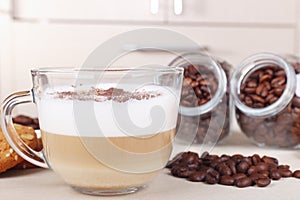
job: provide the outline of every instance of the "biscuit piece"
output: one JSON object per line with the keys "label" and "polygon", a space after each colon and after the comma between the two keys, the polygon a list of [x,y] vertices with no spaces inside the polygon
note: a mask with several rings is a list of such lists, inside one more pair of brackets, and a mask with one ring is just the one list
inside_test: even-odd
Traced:
{"label": "biscuit piece", "polygon": [[[14,167],[11,169],[27,169],[35,168],[39,167],[25,160],[22,161],[22,162],[18,164]],[[39,151],[42,150],[43,147],[41,138],[38,138],[38,144],[36,149],[33,150]]]}
{"label": "biscuit piece", "polygon": [[[0,131],[0,173],[1,173],[15,166],[24,161],[24,159],[19,156],[10,146],[6,140],[3,134],[1,128]],[[18,134],[23,141],[30,147],[34,149],[38,148],[38,140],[33,128],[16,124],[14,124],[14,126]]]}
{"label": "biscuit piece", "polygon": [[35,168],[39,167],[25,160],[23,160],[23,161],[12,168],[10,169],[18,169],[16,170],[23,169],[28,169]]}

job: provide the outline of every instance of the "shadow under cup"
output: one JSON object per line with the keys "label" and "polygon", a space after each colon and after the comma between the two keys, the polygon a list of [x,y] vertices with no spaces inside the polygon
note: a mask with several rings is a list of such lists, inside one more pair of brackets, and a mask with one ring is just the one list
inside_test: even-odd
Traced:
{"label": "shadow under cup", "polygon": [[36,152],[27,146],[22,145],[14,139],[15,130],[6,127],[11,127],[11,115],[8,114],[2,117],[2,125],[6,136],[14,149],[23,157],[34,164],[44,167],[48,165],[64,179],[74,189],[87,194],[104,195],[126,194],[134,192],[143,187],[150,181],[164,168],[171,154],[177,117],[183,70],[179,68],[161,68],[115,69],[102,70],[96,69],[43,69],[32,70],[33,90],[28,92],[15,93],[12,98],[7,98],[3,105],[3,113],[10,113],[14,107],[13,103],[17,98],[19,103],[36,102],[44,149],[40,152]]}

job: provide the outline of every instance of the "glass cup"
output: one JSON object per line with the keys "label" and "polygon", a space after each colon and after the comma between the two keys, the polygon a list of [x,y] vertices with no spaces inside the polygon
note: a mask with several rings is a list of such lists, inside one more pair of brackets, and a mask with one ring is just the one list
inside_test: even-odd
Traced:
{"label": "glass cup", "polygon": [[[1,123],[4,134],[10,144],[18,154],[31,163],[45,168],[50,167],[62,177],[66,183],[76,190],[84,193],[98,195],[111,195],[132,193],[143,187],[163,169],[169,159],[172,149],[172,143],[174,138],[184,69],[159,66],[131,69],[127,68],[111,69],[42,68],[31,70],[33,85],[32,91],[17,92],[11,95],[3,102],[2,107]],[[36,103],[39,120],[41,135],[44,147],[42,151],[35,151],[25,144],[18,136],[12,122],[12,111],[16,105],[32,102]]]}

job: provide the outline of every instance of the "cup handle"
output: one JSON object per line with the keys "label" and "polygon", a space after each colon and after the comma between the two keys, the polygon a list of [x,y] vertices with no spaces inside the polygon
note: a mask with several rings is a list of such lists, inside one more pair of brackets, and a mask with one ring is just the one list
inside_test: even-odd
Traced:
{"label": "cup handle", "polygon": [[17,92],[12,94],[5,99],[2,104],[0,118],[1,116],[1,125],[3,133],[6,139],[12,148],[23,158],[29,162],[33,164],[44,168],[48,168],[48,166],[46,158],[44,155],[43,150],[39,151],[36,151],[31,148],[27,145],[25,143],[19,136],[16,131],[13,124],[12,116],[12,112],[15,106],[20,104],[29,103],[34,103],[34,96],[32,91],[20,91],[22,92]]}

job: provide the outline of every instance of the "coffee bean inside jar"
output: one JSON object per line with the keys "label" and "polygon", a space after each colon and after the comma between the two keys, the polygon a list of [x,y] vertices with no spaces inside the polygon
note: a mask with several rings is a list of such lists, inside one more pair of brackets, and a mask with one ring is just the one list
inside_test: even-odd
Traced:
{"label": "coffee bean inside jar", "polygon": [[260,146],[264,146],[292,148],[297,148],[300,143],[300,99],[296,94],[296,76],[300,72],[299,67],[300,63],[298,59],[282,58],[273,54],[256,54],[243,61],[234,73],[231,85],[232,92],[236,108],[236,117],[242,131],[257,144]]}
{"label": "coffee bean inside jar", "polygon": [[188,107],[191,107],[200,106],[206,103],[211,100],[212,96],[214,96],[218,86],[218,81],[212,71],[208,70],[206,67],[199,65],[187,65],[189,66],[184,66],[184,76],[182,89],[180,105]]}
{"label": "coffee bean inside jar", "polygon": [[196,143],[211,143],[215,144],[229,134],[230,124],[229,91],[229,87],[227,83],[229,76],[231,66],[226,61],[220,61],[202,53],[188,53],[174,59],[170,65],[180,66],[184,68],[184,75],[180,105],[180,110],[178,115],[177,128],[177,134],[178,138],[184,141]]}
{"label": "coffee bean inside jar", "polygon": [[253,108],[263,108],[268,106],[272,104],[278,100],[282,94],[285,89],[286,85],[286,74],[284,70],[277,66],[268,66],[255,71],[246,78],[245,82],[242,83],[239,97],[242,102],[246,105]]}

